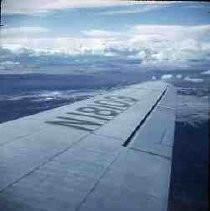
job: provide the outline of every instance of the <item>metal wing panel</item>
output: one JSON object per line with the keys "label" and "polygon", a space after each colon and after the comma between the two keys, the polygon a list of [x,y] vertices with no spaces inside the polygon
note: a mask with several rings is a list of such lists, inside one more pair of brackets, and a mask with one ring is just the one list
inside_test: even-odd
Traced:
{"label": "metal wing panel", "polygon": [[169,186],[169,182],[170,170],[171,162],[165,158],[138,151],[131,150],[126,148],[127,150],[121,153],[117,160],[111,165],[109,169],[104,176],[99,182],[97,186],[88,196],[83,202],[80,206],[79,210],[83,211],[88,210],[94,211],[121,210],[125,211],[129,210],[136,211],[167,211],[167,202]]}
{"label": "metal wing panel", "polygon": [[123,144],[127,139],[128,139],[131,134],[140,123],[150,111],[154,105],[158,100],[164,90],[161,91],[146,91],[144,98],[140,98],[140,100],[133,106],[117,117],[112,121],[108,123],[101,128],[100,128],[94,133],[101,135],[109,136],[121,139]]}
{"label": "metal wing panel", "polygon": [[[164,82],[149,82],[144,84],[134,85],[72,104],[9,122],[0,125],[0,208],[10,210],[18,209],[23,210],[37,209],[44,210],[94,210],[100,205],[102,210],[112,210],[116,207],[124,211],[129,204],[135,209],[144,208],[151,210],[166,210],[168,187],[170,178],[171,154],[173,139],[175,111],[171,103],[175,96],[174,90]],[[120,199],[124,197],[130,201],[127,205]],[[127,147],[122,145],[129,140]],[[160,124],[160,121],[167,122],[167,124]],[[158,185],[158,177],[162,179]],[[116,192],[112,190],[116,185]],[[137,199],[141,200],[140,204]]]}

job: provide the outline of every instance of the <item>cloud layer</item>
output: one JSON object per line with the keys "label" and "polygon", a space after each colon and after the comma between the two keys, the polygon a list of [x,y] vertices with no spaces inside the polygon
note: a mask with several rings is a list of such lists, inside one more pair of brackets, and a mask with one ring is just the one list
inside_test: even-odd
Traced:
{"label": "cloud layer", "polygon": [[52,0],[37,0],[32,3],[28,0],[7,0],[7,2],[5,5],[5,9],[6,13],[38,13],[47,12],[53,10],[64,9],[71,8],[92,7],[106,6],[121,5],[127,5],[132,3],[128,1],[110,0]]}
{"label": "cloud layer", "polygon": [[[11,50],[17,46],[32,49],[35,51],[54,53],[79,54],[84,54],[88,53],[93,54],[102,54],[106,52],[118,53],[118,54],[127,52],[127,56],[135,56],[140,59],[157,60],[168,60],[191,59],[196,59],[209,58],[210,48],[210,40],[206,42],[206,38],[210,37],[210,25],[192,26],[164,25],[166,26],[158,25],[138,25],[133,27],[125,34],[122,32],[115,32],[96,29],[82,32],[80,36],[74,37],[75,36],[57,37],[42,37],[39,33],[46,33],[47,29],[39,27],[26,27],[5,29],[2,33],[3,38],[2,43],[5,48],[9,47]],[[39,38],[37,38],[35,34],[39,34]]]}
{"label": "cloud layer", "polygon": [[41,27],[15,27],[11,28],[2,28],[1,30],[1,34],[2,38],[17,38],[15,39],[19,38],[34,36],[42,34],[47,32],[49,31],[45,28]]}
{"label": "cloud layer", "polygon": [[[41,37],[37,38],[34,34],[46,33],[47,29],[36,27],[29,27],[5,29],[3,33],[4,38],[2,41],[3,50],[9,51],[11,55],[23,55],[40,57],[45,56],[76,56],[86,55],[93,56],[97,55],[109,57],[119,57],[127,59],[132,59],[139,60],[139,64],[147,66],[168,66],[180,67],[187,66],[188,62],[205,60],[206,61],[210,61],[210,40],[206,39],[206,38],[210,37],[210,25],[190,26],[168,25],[136,25],[129,30],[125,35],[121,32],[115,32],[96,29],[81,32],[81,35],[76,37],[71,36],[63,37]],[[3,58],[0,56],[2,62],[8,61],[8,59]],[[21,32],[21,37],[15,34]],[[29,35],[33,33],[33,37]]]}
{"label": "cloud layer", "polygon": [[[32,3],[28,0],[7,0],[7,2],[4,7],[5,7],[5,12],[8,13],[17,13],[21,14],[34,13],[40,13],[47,12],[53,10],[72,8],[94,7],[109,6],[114,6],[139,4],[150,5],[150,7],[145,6],[145,7],[137,9],[138,10],[127,10],[119,11],[119,13],[128,13],[143,12],[148,11],[152,9],[151,5],[156,5],[163,4],[163,3],[154,1],[144,2],[134,2],[127,0],[96,0],[43,0],[37,0]],[[164,5],[165,4],[169,4],[169,2],[164,2]]]}

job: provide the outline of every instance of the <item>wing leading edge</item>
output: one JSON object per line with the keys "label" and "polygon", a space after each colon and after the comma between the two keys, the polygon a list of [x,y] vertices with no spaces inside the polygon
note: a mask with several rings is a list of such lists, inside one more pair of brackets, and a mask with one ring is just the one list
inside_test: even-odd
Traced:
{"label": "wing leading edge", "polygon": [[167,206],[170,178],[171,161],[174,135],[176,90],[171,86],[162,82],[149,82],[141,84],[134,85],[72,104],[1,124],[0,129],[0,210],[29,210],[33,209],[40,210],[123,210],[167,210]]}

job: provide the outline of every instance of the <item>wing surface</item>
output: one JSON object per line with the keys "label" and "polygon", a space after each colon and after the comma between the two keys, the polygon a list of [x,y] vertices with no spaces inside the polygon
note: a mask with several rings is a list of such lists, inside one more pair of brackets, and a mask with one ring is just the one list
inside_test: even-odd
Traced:
{"label": "wing surface", "polygon": [[0,210],[43,210],[50,211],[75,210],[88,211],[127,210],[158,211],[167,210],[173,142],[174,137],[176,90],[171,85],[158,81],[133,85],[69,105],[61,107],[1,124],[0,125]]}

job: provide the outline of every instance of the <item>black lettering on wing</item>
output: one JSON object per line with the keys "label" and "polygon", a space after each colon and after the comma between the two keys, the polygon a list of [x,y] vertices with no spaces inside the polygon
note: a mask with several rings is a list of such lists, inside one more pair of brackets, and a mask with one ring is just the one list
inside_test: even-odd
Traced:
{"label": "black lettering on wing", "polygon": [[62,120],[46,121],[46,123],[57,125],[65,126],[70,127],[81,130],[85,131],[89,131],[89,132],[93,131],[98,127],[103,125],[103,124],[96,122],[87,120],[83,120],[69,117],[65,117],[59,116],[57,118]]}
{"label": "black lettering on wing", "polygon": [[76,109],[78,112],[87,113],[93,114],[98,116],[113,117],[117,116],[119,113],[117,111],[108,109],[101,108],[94,106],[89,106],[85,107],[81,107]]}
{"label": "black lettering on wing", "polygon": [[98,116],[85,114],[83,113],[68,112],[66,114],[74,115],[79,116],[88,117],[96,119],[105,121],[109,121],[111,119],[107,118]]}
{"label": "black lettering on wing", "polygon": [[123,100],[129,102],[134,103],[138,101],[139,100],[132,97],[122,96],[115,95],[117,96],[113,95],[111,96],[106,96],[105,99],[116,100],[122,99]]}
{"label": "black lettering on wing", "polygon": [[106,106],[107,108],[111,108],[116,110],[120,110],[123,111],[124,109],[129,107],[131,105],[128,103],[124,102],[117,100],[119,101],[115,100],[97,100],[93,102],[96,104],[104,107]]}

